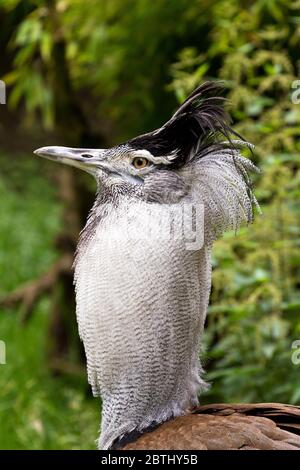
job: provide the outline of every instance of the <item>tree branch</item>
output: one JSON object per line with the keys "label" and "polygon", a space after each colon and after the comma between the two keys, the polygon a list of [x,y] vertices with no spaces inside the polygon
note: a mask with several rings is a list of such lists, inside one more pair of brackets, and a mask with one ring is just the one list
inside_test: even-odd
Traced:
{"label": "tree branch", "polygon": [[18,288],[0,300],[0,306],[6,308],[10,308],[21,303],[22,314],[21,315],[21,321],[25,322],[29,319],[38,300],[46,293],[51,291],[55,285],[58,278],[61,274],[70,274],[72,271],[73,256],[69,253],[65,253],[58,261],[56,261],[48,271],[40,277]]}

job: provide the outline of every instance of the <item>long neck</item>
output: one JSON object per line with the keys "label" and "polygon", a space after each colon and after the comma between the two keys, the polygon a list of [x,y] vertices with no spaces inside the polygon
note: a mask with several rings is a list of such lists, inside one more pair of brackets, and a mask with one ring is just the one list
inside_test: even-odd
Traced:
{"label": "long neck", "polygon": [[[76,265],[77,314],[80,334],[86,350],[89,380],[95,395],[101,395],[103,403],[101,437],[98,445],[102,448],[107,448],[122,435],[135,431],[140,432],[152,425],[184,413],[191,407],[197,404],[197,392],[204,384],[200,378],[201,369],[198,358],[199,346],[210,290],[210,252],[205,248],[197,252],[186,250],[182,240],[162,240],[158,238],[146,238],[145,234],[149,231],[149,223],[145,221],[145,214],[149,206],[143,201],[122,198],[122,202],[111,211],[97,224],[92,235],[85,239],[84,253],[80,250]],[[134,240],[125,236],[129,220],[135,236]],[[152,218],[152,230],[156,221]]]}
{"label": "long neck", "polygon": [[134,198],[139,197],[139,188],[133,186],[125,182],[117,184],[109,184],[106,182],[99,181],[98,184],[95,201],[89,213],[86,224],[80,235],[79,242],[78,242],[76,259],[80,252],[83,252],[85,248],[93,237],[98,228],[108,215],[112,214],[122,201],[127,200],[130,198]]}

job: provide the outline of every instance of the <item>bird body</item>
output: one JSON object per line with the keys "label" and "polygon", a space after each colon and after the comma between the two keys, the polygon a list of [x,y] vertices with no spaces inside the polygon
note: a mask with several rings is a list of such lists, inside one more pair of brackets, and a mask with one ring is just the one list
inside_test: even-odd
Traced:
{"label": "bird body", "polygon": [[199,407],[191,414],[177,418],[158,427],[155,431],[146,433],[133,442],[126,444],[124,450],[211,450],[300,450],[300,407],[289,405],[273,403],[259,403],[255,404],[212,404]]}
{"label": "bird body", "polygon": [[99,448],[106,449],[118,445],[125,436],[133,432],[139,432],[186,413],[198,404],[198,392],[206,388],[199,359],[199,352],[211,285],[211,252],[213,241],[228,229],[236,230],[242,223],[252,221],[252,208],[255,198],[251,189],[249,173],[257,170],[250,160],[240,156],[239,146],[249,144],[229,138],[230,129],[222,104],[222,98],[215,96],[218,86],[209,83],[201,86],[193,93],[166,124],[157,130],[109,150],[85,149],[68,149],[61,147],[46,147],[36,151],[39,155],[81,168],[93,174],[98,182],[98,191],[95,203],[79,242],[75,264],[77,315],[80,336],[83,341],[87,358],[88,378],[94,394],[102,397],[102,421]]}

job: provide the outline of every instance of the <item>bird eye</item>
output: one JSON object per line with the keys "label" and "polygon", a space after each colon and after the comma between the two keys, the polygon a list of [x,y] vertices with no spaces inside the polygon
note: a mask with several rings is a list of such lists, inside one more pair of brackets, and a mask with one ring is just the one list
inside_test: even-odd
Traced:
{"label": "bird eye", "polygon": [[84,158],[93,158],[93,155],[89,154],[82,154],[81,156]]}
{"label": "bird eye", "polygon": [[146,167],[149,163],[149,161],[145,158],[141,157],[137,157],[132,160],[132,162],[133,166],[137,169],[142,169]]}

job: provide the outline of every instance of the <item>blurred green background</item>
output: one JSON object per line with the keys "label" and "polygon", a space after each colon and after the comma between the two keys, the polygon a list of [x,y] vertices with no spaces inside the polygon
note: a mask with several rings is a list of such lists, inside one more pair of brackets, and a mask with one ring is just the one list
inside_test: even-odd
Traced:
{"label": "blurred green background", "polygon": [[263,171],[254,183],[264,216],[257,216],[254,224],[236,234],[229,233],[215,245],[213,260],[213,285],[203,352],[207,378],[213,385],[201,403],[274,401],[300,404],[300,367],[291,363],[292,342],[300,338],[299,251],[299,195],[300,105],[292,102],[293,84],[300,76],[300,1],[290,0],[208,0],[0,0],[0,75],[7,85],[7,105],[0,105],[0,296],[0,339],[6,343],[6,365],[0,365],[0,449],[95,449],[100,411],[99,401],[92,398],[86,379],[82,349],[77,336],[73,295],[71,261],[77,238],[93,199],[94,183],[87,176],[35,158],[31,150],[43,145],[106,147],[161,125],[193,88],[206,79],[224,79],[234,128],[256,146],[255,160]]}

